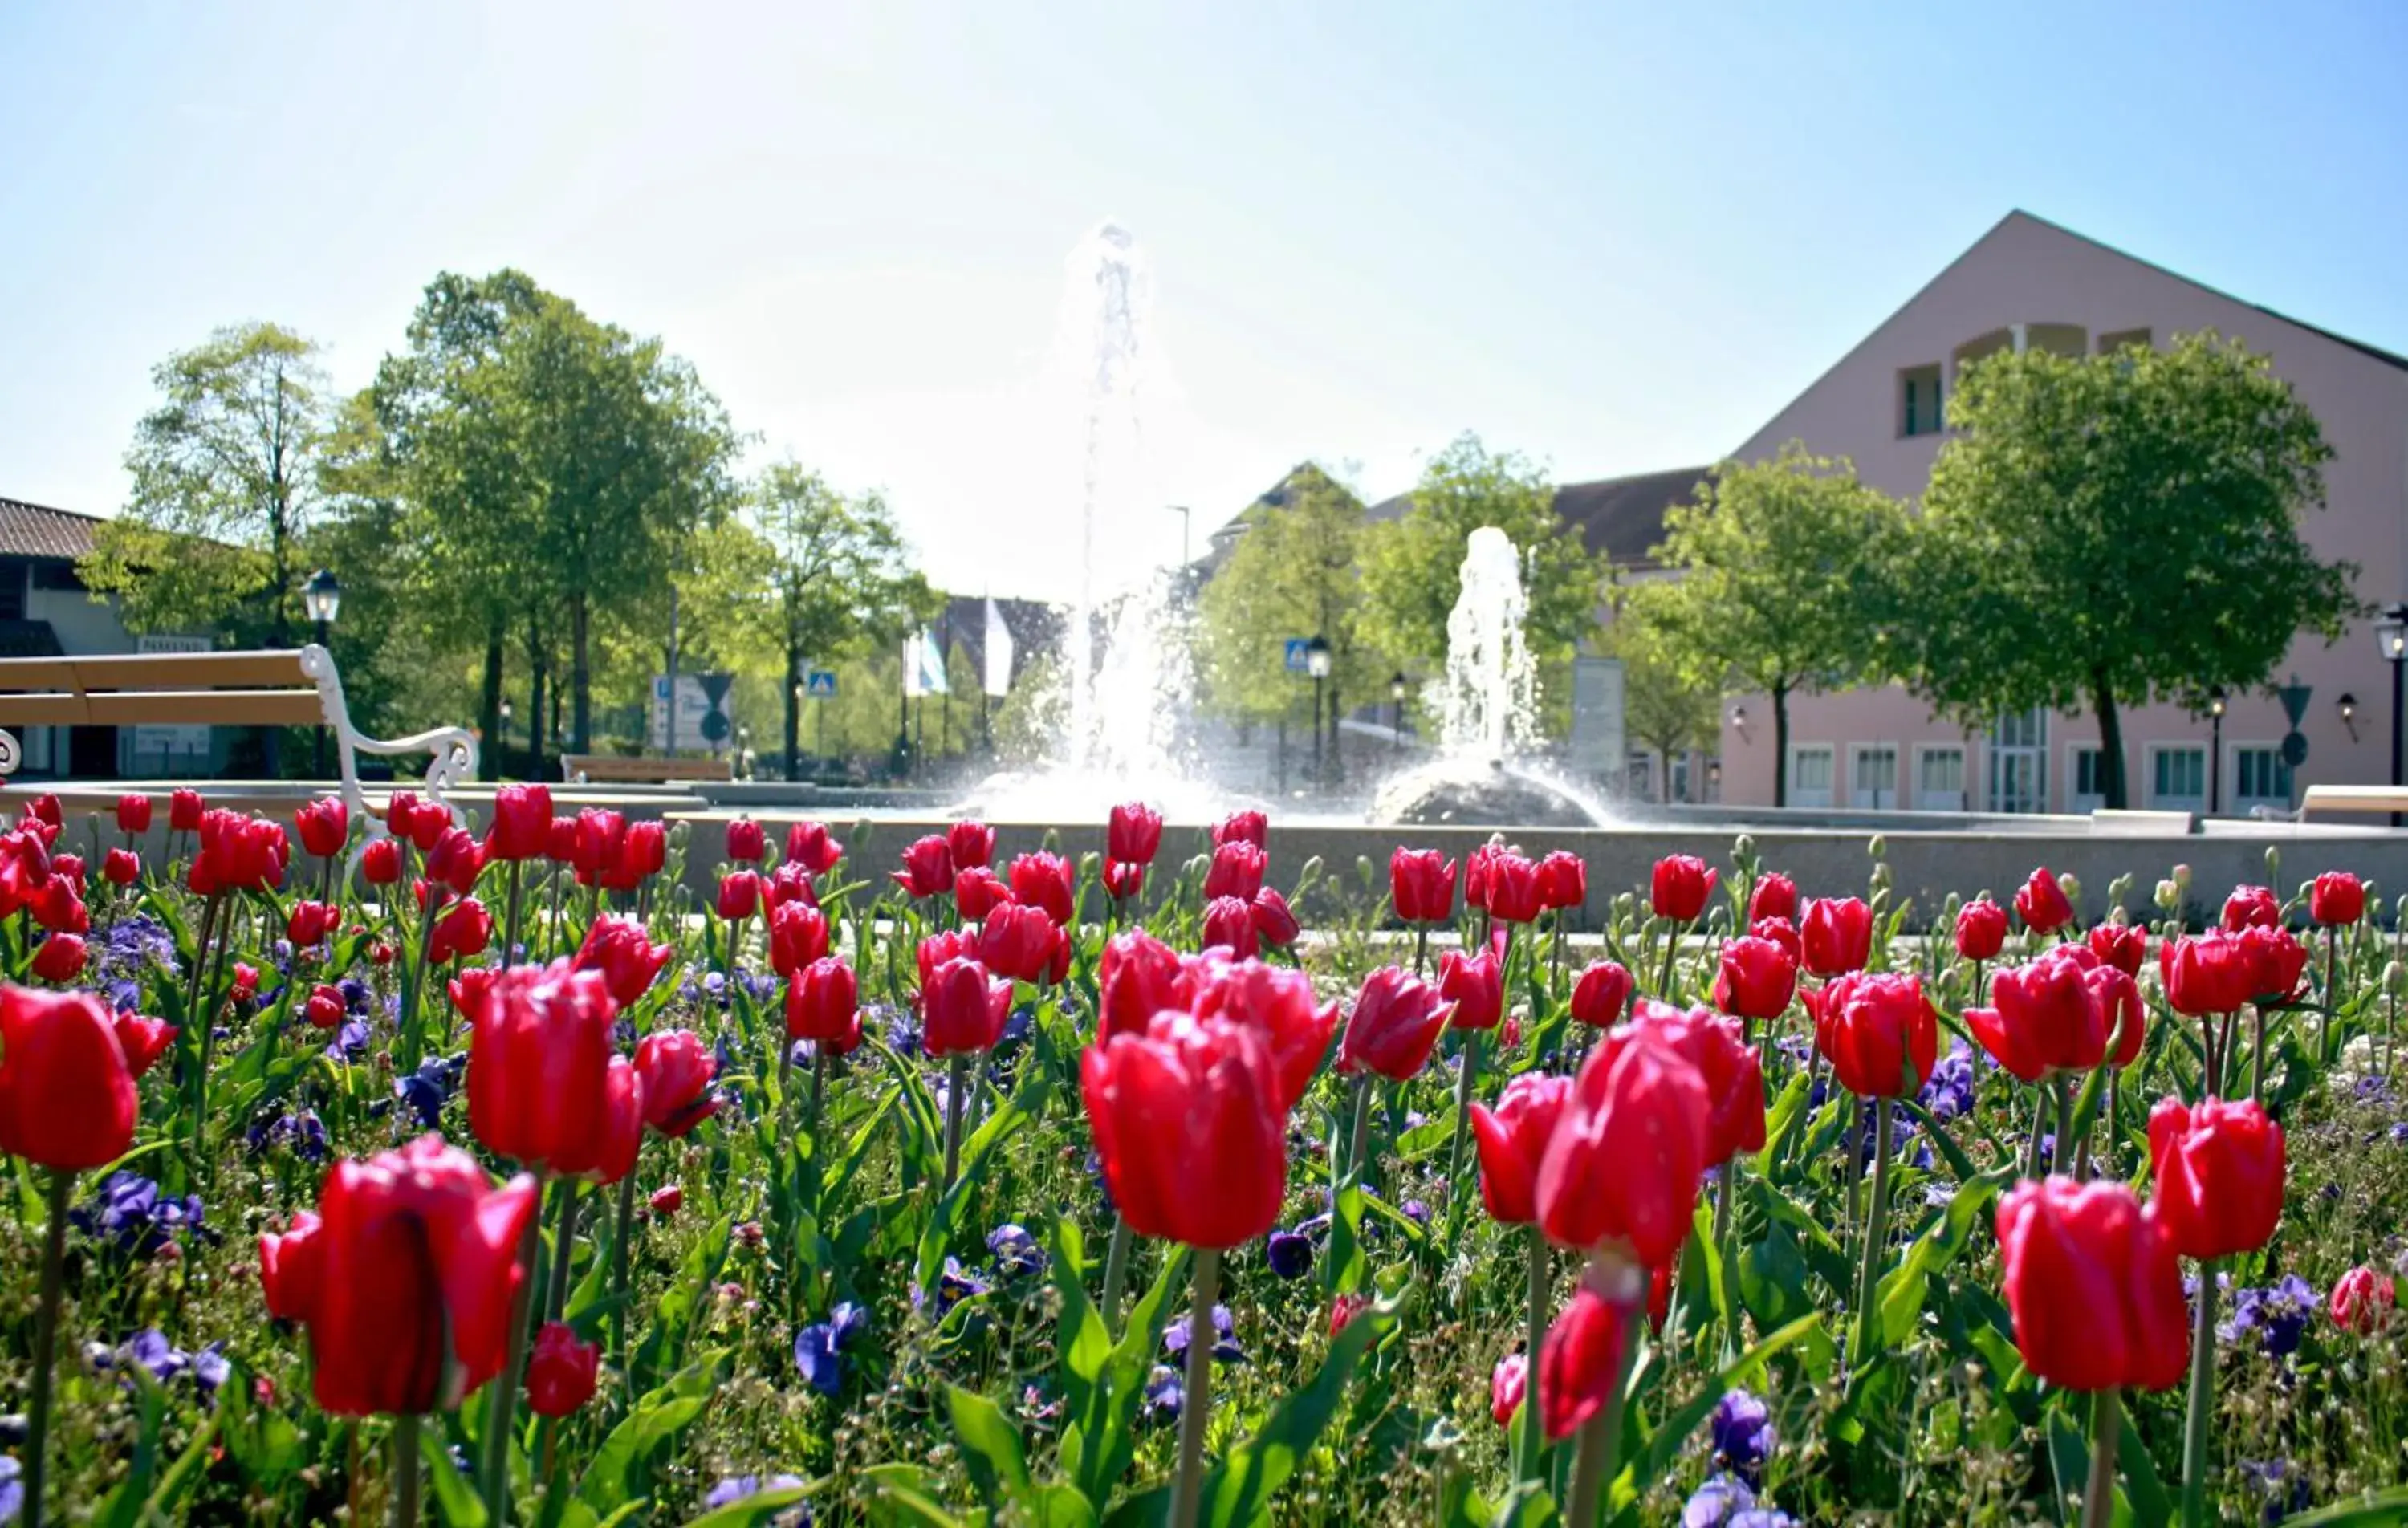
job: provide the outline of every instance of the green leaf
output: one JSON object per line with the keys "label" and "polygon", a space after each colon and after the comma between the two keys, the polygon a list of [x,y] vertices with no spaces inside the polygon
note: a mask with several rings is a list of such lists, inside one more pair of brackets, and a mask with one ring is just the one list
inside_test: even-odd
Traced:
{"label": "green leaf", "polygon": [[982,1497],[991,1512],[999,1516],[1008,1500],[1020,1500],[1029,1490],[1030,1482],[1018,1434],[991,1399],[959,1386],[946,1385],[947,1407],[953,1429],[963,1449],[964,1461]]}
{"label": "green leaf", "polygon": [[[1965,1247],[1984,1209],[2017,1175],[2013,1166],[1978,1176],[1961,1186],[1944,1211],[1926,1234],[1917,1238],[1899,1265],[1882,1278],[1875,1292],[1881,1345],[1893,1347],[1908,1339],[1919,1320],[1929,1276],[1947,1266]],[[1871,1355],[1852,1355],[1852,1362],[1861,1362]]]}
{"label": "green leaf", "polygon": [[2175,1505],[2166,1490],[2145,1443],[2132,1419],[2128,1418],[2119,1435],[2118,1463],[2121,1470],[2123,1492],[2132,1516],[2134,1528],[2164,1528],[2173,1516]]}
{"label": "green leaf", "polygon": [[2400,1486],[2378,1492],[2370,1492],[2351,1502],[2337,1503],[2283,1520],[2282,1528],[2392,1528],[2408,1520],[2408,1486]]}
{"label": "green leaf", "polygon": [[638,1493],[630,1477],[664,1444],[689,1424],[710,1404],[725,1352],[717,1349],[639,1399],[624,1420],[605,1437],[579,1481],[576,1497],[599,1511],[610,1509]]}
{"label": "green leaf", "polygon": [[1409,1289],[1369,1306],[1340,1332],[1318,1371],[1305,1386],[1282,1399],[1260,1429],[1247,1443],[1233,1449],[1207,1478],[1203,1490],[1203,1519],[1214,1528],[1236,1528],[1267,1521],[1271,1498],[1320,1436],[1338,1408],[1348,1380],[1364,1353],[1392,1330],[1409,1296]]}
{"label": "green leaf", "polygon": [[1692,1397],[1666,1417],[1618,1476],[1612,1491],[1612,1509],[1618,1513],[1625,1506],[1636,1501],[1642,1488],[1661,1479],[1682,1447],[1728,1391],[1749,1381],[1773,1357],[1806,1339],[1821,1325],[1821,1311],[1803,1316],[1770,1335],[1714,1376]]}
{"label": "green leaf", "polygon": [[2089,1461],[2089,1446],[2083,1433],[2069,1414],[2066,1405],[2050,1407],[2045,1424],[2048,1451],[2057,1488],[2054,1498],[2060,1522],[2073,1522],[2079,1511],[2078,1503],[2086,1486]]}
{"label": "green leaf", "polygon": [[469,1477],[462,1472],[451,1455],[448,1438],[442,1426],[422,1425],[419,1449],[425,1464],[435,1505],[449,1528],[485,1528],[490,1517]]}
{"label": "green leaf", "polygon": [[1037,1116],[1052,1085],[1039,1070],[1032,1069],[1014,1094],[1001,1105],[962,1146],[957,1178],[940,1198],[918,1246],[917,1279],[924,1288],[933,1288],[953,1238],[953,1228],[960,1223],[1002,1143]]}

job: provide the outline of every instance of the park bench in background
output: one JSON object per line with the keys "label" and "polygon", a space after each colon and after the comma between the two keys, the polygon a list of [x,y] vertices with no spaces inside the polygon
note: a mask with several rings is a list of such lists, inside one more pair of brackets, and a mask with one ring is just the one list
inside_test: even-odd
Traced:
{"label": "park bench in background", "polygon": [[2371,785],[2317,785],[2306,787],[2298,817],[2303,821],[2313,817],[2357,814],[2398,814],[2408,811],[2408,787]]}
{"label": "park bench in background", "polygon": [[386,741],[360,734],[350,721],[338,674],[329,652],[314,644],[299,650],[0,659],[0,727],[173,725],[326,727],[339,760],[340,793],[356,821],[368,824],[371,835],[382,834],[381,800],[372,805],[361,791],[356,755],[433,755],[423,784],[424,796],[441,802],[447,791],[474,775],[478,754],[475,737],[462,728],[441,728]]}
{"label": "park bench in background", "polygon": [[580,754],[562,756],[563,777],[566,783],[635,783],[664,784],[678,781],[731,781],[733,772],[727,760],[712,759]]}

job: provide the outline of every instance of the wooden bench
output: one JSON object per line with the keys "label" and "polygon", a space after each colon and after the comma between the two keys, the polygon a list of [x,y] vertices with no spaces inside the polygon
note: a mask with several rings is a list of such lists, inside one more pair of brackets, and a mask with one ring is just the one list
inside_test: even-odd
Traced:
{"label": "wooden bench", "polygon": [[443,802],[446,792],[475,774],[479,753],[475,737],[462,728],[440,728],[389,741],[360,734],[350,721],[338,674],[329,652],[314,644],[298,650],[0,659],[0,727],[171,725],[326,727],[337,744],[341,794],[355,820],[366,823],[369,836],[382,836],[381,799],[372,804],[359,786],[356,755],[432,754],[423,791],[426,798]]}
{"label": "wooden bench", "polygon": [[2408,786],[2317,784],[2306,787],[2299,813],[2301,821],[2315,816],[2358,814],[2394,815],[2408,811]]}
{"label": "wooden bench", "polygon": [[732,781],[732,765],[724,759],[710,759],[588,754],[562,756],[563,778],[566,783],[639,783],[665,784],[679,781]]}

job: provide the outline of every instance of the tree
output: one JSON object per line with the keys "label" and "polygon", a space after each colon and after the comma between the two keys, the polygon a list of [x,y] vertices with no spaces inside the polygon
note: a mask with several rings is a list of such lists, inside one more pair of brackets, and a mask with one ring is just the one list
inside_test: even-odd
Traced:
{"label": "tree", "polygon": [[1626,730],[1630,737],[1659,754],[1665,762],[1668,800],[1671,759],[1698,748],[1712,746],[1718,738],[1718,687],[1700,683],[1682,666],[1666,634],[1636,611],[1624,614],[1608,628],[1604,650],[1623,663]]}
{"label": "tree", "polygon": [[1769,693],[1774,716],[1775,806],[1787,805],[1788,697],[1887,678],[1893,668],[1894,568],[1905,531],[1905,510],[1899,502],[1858,481],[1849,462],[1813,456],[1794,441],[1769,462],[1720,464],[1698,488],[1697,502],[1667,510],[1665,538],[1655,553],[1673,576],[1634,586],[1622,597],[1627,619],[1638,619],[1660,640],[1665,657],[1693,684],[1712,694]]}
{"label": "tree", "polygon": [[1952,437],[1935,464],[1913,566],[1909,680],[1916,692],[1971,726],[2028,708],[2090,709],[2100,724],[2106,805],[2128,803],[2118,708],[2164,699],[2200,707],[2212,690],[2264,686],[2300,631],[2335,640],[2360,606],[2352,593],[2353,564],[2320,562],[2300,536],[2300,517],[2322,503],[2321,465],[2330,455],[2315,419],[2262,357],[2210,333],[2183,337],[2164,351],[2135,346],[2107,356],[2066,358],[2037,350],[1994,356],[1970,370],[1951,405]]}
{"label": "tree", "polygon": [[1389,664],[1367,634],[1361,557],[1368,533],[1361,500],[1315,464],[1305,464],[1241,517],[1247,527],[1226,562],[1203,587],[1199,598],[1202,669],[1210,706],[1226,717],[1251,721],[1279,721],[1291,714],[1307,681],[1285,666],[1285,643],[1291,637],[1323,636],[1330,645],[1331,672],[1327,686],[1333,761],[1341,696],[1379,694]]}
{"label": "tree", "polygon": [[152,371],[162,403],[140,421],[124,462],[134,484],[122,515],[100,528],[79,571],[91,590],[120,595],[120,615],[134,631],[206,628],[236,645],[288,646],[294,609],[296,544],[320,506],[318,467],[329,423],[329,399],[316,343],[273,323],[222,328],[201,346],[171,355]]}
{"label": "tree", "polygon": [[1362,559],[1368,643],[1407,664],[1436,665],[1447,650],[1447,621],[1460,591],[1460,568],[1470,532],[1487,525],[1501,529],[1520,550],[1528,612],[1524,637],[1540,664],[1542,690],[1557,690],[1578,643],[1595,635],[1607,566],[1554,511],[1554,487],[1541,469],[1515,452],[1492,453],[1474,434],[1467,433],[1429,462],[1402,518],[1370,526]]}

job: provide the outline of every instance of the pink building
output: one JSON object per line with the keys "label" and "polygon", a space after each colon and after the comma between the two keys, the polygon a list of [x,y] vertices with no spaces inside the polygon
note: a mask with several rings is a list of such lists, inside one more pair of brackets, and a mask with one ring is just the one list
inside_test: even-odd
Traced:
{"label": "pink building", "polygon": [[[2306,518],[2303,533],[2321,556],[2359,564],[2358,596],[2377,607],[2408,598],[2408,360],[2248,304],[2020,211],[2009,215],[1733,453],[1742,460],[1766,457],[1795,437],[1818,453],[1851,458],[1863,480],[1901,497],[1921,494],[1945,435],[1945,410],[1959,368],[1993,351],[2039,348],[2077,355],[2210,328],[2264,353],[2318,418],[2334,456],[2326,468],[2327,507]],[[2088,716],[2010,716],[1971,733],[1932,716],[1923,703],[1896,688],[1791,698],[1789,803],[1793,806],[2086,812],[2100,805],[2098,732]],[[2289,724],[2274,693],[2230,695],[2214,758],[2212,719],[2160,705],[2122,714],[2131,806],[2208,812],[2244,814],[2256,807],[2289,808],[2297,789],[2315,782],[2385,782],[2390,776],[2391,673],[2364,622],[2333,648],[2309,637],[2295,642],[2277,684],[2295,678],[2311,692],[2300,725],[2310,754],[2297,772],[2284,767],[2278,749]],[[1726,703],[1720,746],[1720,794],[1725,803],[1771,803],[1775,750],[1769,698],[1756,695]]]}

